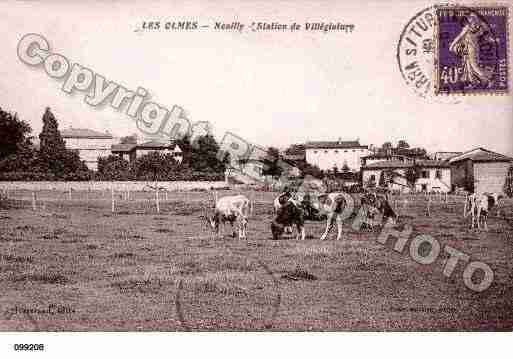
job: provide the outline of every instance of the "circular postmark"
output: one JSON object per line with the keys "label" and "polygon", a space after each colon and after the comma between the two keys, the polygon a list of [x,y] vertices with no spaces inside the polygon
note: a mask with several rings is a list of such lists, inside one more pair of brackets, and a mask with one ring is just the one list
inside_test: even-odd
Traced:
{"label": "circular postmark", "polygon": [[[491,71],[489,64],[494,64],[498,62],[497,48],[490,39],[497,39],[492,26],[488,23],[487,19],[474,9],[460,6],[450,6],[440,22],[437,18],[437,11],[446,10],[447,6],[430,6],[420,11],[413,16],[404,27],[399,39],[396,56],[400,72],[406,84],[419,96],[435,102],[446,103],[456,103],[460,101],[459,97],[447,96],[437,96],[438,93],[449,94],[462,94],[474,92],[476,82],[481,84],[486,78],[478,67],[484,62],[488,63],[486,71]],[[449,82],[456,83],[457,79],[461,80],[455,87],[459,90],[452,90],[441,91],[441,84]],[[457,62],[456,66],[449,66],[448,57]],[[486,86],[490,87],[492,82],[488,82]],[[476,35],[477,30],[482,32]],[[464,32],[468,29],[468,34]]]}
{"label": "circular postmark", "polygon": [[[269,313],[263,319],[264,323],[261,329],[270,330],[274,328],[275,322],[281,303],[281,295],[279,291],[279,284],[278,280],[270,268],[264,263],[257,259],[253,260],[264,273],[260,276],[264,276],[271,280],[272,284],[274,297],[271,302]],[[177,284],[177,288],[175,300],[175,307],[178,319],[184,331],[191,331],[195,329],[184,313],[184,300],[183,296],[184,290],[184,280],[180,279]],[[212,306],[212,303],[208,304]],[[232,305],[236,305],[234,302]]]}
{"label": "circular postmark", "polygon": [[433,81],[434,67],[434,53],[435,13],[435,6],[430,6],[420,11],[411,18],[404,28],[400,36],[397,48],[397,60],[401,74],[407,85],[418,95],[423,98],[434,96],[434,85]]}

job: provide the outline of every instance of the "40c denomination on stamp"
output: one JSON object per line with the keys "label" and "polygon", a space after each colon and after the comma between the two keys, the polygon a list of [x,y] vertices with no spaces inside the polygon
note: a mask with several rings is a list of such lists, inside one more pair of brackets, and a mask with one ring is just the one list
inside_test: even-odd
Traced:
{"label": "40c denomination on stamp", "polygon": [[474,7],[452,6],[437,6],[435,12],[435,94],[504,94],[509,92],[508,59],[508,8],[504,6],[478,6]]}

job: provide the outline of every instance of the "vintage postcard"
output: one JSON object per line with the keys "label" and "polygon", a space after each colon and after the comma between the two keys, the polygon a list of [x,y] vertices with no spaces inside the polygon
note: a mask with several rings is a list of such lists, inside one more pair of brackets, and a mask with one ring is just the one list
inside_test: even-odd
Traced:
{"label": "vintage postcard", "polygon": [[[348,1],[205,1],[49,1],[5,1],[0,3],[2,48],[0,61],[0,332],[354,332],[512,331],[513,327],[513,103],[511,73],[512,2]],[[46,351],[44,336],[39,342],[11,341],[10,351]]]}

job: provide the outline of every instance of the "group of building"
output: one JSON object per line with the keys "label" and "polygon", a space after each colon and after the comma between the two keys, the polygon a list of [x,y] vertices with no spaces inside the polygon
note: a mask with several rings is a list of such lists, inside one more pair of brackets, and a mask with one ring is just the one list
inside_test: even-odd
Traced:
{"label": "group of building", "polygon": [[[349,170],[353,172],[361,172],[362,185],[379,184],[382,177],[386,177],[386,184],[390,189],[405,192],[413,190],[428,192],[449,192],[460,189],[478,193],[489,192],[502,192],[509,167],[513,164],[513,158],[480,147],[464,152],[436,152],[433,156],[413,157],[402,154],[377,152],[368,146],[360,144],[359,140],[349,141],[324,141],[306,142],[298,153],[284,153],[283,157],[291,166],[293,174],[298,175],[300,171],[293,165],[299,161],[304,161],[325,171],[331,171],[335,168]],[[141,156],[153,151],[169,154],[180,164],[183,157],[182,149],[175,142],[165,142],[155,139],[139,143],[119,143],[119,139],[110,134],[87,129],[68,128],[60,132],[68,148],[78,150],[81,157],[90,169],[96,170],[99,156],[117,155],[131,162]],[[414,184],[408,183],[407,172],[413,167],[418,173]],[[251,164],[258,169],[253,168],[252,173],[261,173],[264,165],[258,167],[258,159]]]}

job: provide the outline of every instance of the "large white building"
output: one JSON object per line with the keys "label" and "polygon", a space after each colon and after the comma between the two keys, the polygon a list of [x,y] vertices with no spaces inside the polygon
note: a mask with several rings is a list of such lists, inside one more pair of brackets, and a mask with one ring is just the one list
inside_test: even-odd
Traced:
{"label": "large white building", "polygon": [[335,166],[340,170],[346,165],[353,171],[359,171],[361,166],[361,158],[371,154],[367,145],[360,145],[359,140],[353,141],[323,141],[307,142],[305,145],[305,156],[308,163],[318,166],[322,170],[332,170]]}
{"label": "large white building", "polygon": [[111,147],[117,140],[108,132],[103,133],[89,129],[79,128],[71,128],[61,130],[60,132],[67,149],[77,150],[81,160],[85,161],[88,168],[93,170],[97,170],[98,158],[100,156],[107,156],[111,154]]}

